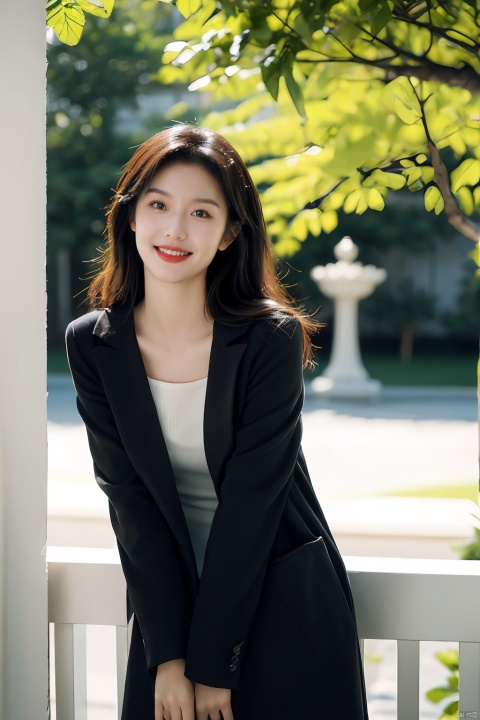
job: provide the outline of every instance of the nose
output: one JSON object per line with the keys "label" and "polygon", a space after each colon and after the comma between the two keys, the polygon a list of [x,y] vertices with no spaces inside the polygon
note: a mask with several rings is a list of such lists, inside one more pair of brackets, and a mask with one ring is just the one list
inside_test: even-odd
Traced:
{"label": "nose", "polygon": [[185,224],[181,216],[179,215],[173,215],[168,219],[170,220],[165,229],[165,237],[173,238],[177,239],[186,239],[187,234]]}

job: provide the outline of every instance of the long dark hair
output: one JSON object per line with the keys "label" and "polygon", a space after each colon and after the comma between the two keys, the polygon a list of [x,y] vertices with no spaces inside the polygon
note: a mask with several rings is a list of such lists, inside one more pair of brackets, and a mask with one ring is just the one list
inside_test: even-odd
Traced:
{"label": "long dark hair", "polygon": [[100,267],[88,289],[88,300],[92,308],[108,307],[115,303],[134,307],[144,296],[144,269],[129,222],[140,194],[147,189],[157,171],[171,162],[198,163],[216,178],[224,194],[228,209],[226,234],[237,235],[224,251],[216,253],[206,273],[206,309],[211,317],[229,324],[240,322],[242,318],[296,316],[301,323],[304,336],[304,367],[313,365],[311,335],[323,325],[306,314],[289,294],[278,278],[272,244],[267,234],[258,193],[242,159],[226,139],[212,130],[180,123],[155,135],[140,146],[125,167],[107,211],[106,246],[98,260]]}

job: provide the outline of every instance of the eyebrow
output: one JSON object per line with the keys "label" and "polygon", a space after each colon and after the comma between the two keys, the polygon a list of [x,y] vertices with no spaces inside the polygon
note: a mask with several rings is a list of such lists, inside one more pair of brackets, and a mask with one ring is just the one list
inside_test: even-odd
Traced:
{"label": "eyebrow", "polygon": [[[206,198],[195,198],[191,201],[201,203],[213,205],[220,209],[220,206],[218,202],[212,199]],[[150,187],[145,194],[152,193],[157,193],[166,197],[169,198],[172,196],[167,192],[158,188]]]}

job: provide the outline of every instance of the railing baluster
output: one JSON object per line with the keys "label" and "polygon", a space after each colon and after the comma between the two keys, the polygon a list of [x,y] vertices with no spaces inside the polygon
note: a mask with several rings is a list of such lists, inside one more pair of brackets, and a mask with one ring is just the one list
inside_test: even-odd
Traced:
{"label": "railing baluster", "polygon": [[75,720],[87,720],[87,654],[86,625],[75,624],[73,627],[74,645],[74,694]]}
{"label": "railing baluster", "polygon": [[55,628],[55,665],[56,687],[56,713],[58,720],[87,720],[86,664],[86,629],[84,625],[77,625],[62,623],[56,623]]}
{"label": "railing baluster", "polygon": [[56,707],[56,715],[59,720],[75,720],[74,697],[74,654],[73,649],[74,643],[73,624],[55,623],[55,661]]}
{"label": "railing baluster", "polygon": [[[478,600],[480,588],[480,565],[461,561],[425,560],[406,558],[344,557],[354,597],[361,658],[365,663],[365,646],[363,638],[396,639],[398,655],[398,720],[419,720],[419,641],[460,642],[460,708],[463,713],[475,713],[480,720],[480,626],[478,622]],[[117,693],[120,718],[132,622],[126,628],[125,583],[117,553],[113,550],[76,548],[49,548],[47,556],[49,567],[49,621],[54,623],[55,669],[57,704],[57,720],[86,720],[86,700],[85,625],[108,625],[116,628]]]}
{"label": "railing baluster", "polygon": [[419,716],[419,642],[414,640],[407,641],[403,640],[397,640],[397,720],[418,720]]}
{"label": "railing baluster", "polygon": [[459,711],[465,713],[459,717],[468,718],[480,718],[480,643],[459,642],[459,684],[460,694]]}

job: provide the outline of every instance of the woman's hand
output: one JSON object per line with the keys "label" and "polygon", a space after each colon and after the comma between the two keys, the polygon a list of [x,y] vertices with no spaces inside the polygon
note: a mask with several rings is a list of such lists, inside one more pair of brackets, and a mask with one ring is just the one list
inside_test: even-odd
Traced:
{"label": "woman's hand", "polygon": [[223,720],[234,720],[231,705],[231,690],[227,688],[217,688],[195,683],[195,698],[196,720]]}
{"label": "woman's hand", "polygon": [[158,665],[155,684],[155,720],[195,720],[194,700],[194,684],[184,675],[185,665],[185,659],[176,659]]}

